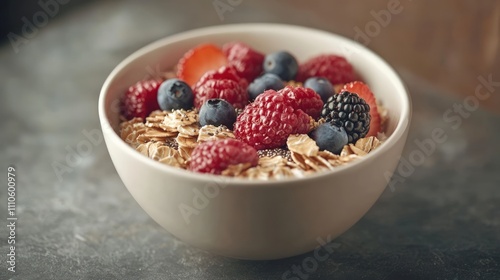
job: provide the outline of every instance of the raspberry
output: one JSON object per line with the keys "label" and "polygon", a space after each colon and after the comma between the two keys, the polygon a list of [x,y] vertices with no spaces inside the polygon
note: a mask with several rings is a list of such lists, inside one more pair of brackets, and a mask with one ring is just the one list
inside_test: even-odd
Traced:
{"label": "raspberry", "polygon": [[347,133],[348,139],[348,143],[354,143],[359,139],[365,137],[370,128],[370,107],[366,102],[355,93],[344,90],[340,93],[336,94],[329,98],[322,109],[321,116],[327,121],[340,128],[343,127]]}
{"label": "raspberry", "polygon": [[242,88],[240,84],[233,80],[225,79],[220,80],[209,80],[207,81],[197,89],[195,93],[194,104],[196,108],[200,109],[204,102],[210,99],[224,99],[236,108],[244,108],[248,101],[248,94],[246,88]]}
{"label": "raspberry", "polygon": [[233,66],[223,66],[218,69],[206,72],[200,79],[196,84],[193,89],[195,91],[209,80],[232,80],[238,82],[242,88],[247,88],[248,84],[245,79],[240,78],[236,70]]}
{"label": "raspberry", "polygon": [[220,174],[230,165],[249,163],[253,166],[256,166],[259,158],[256,149],[239,140],[230,138],[226,139],[204,142],[196,146],[191,155],[190,163],[188,169],[192,171],[203,173]]}
{"label": "raspberry", "polygon": [[122,101],[122,106],[121,110],[126,119],[131,119],[135,117],[146,118],[152,111],[160,109],[157,99],[158,90],[162,82],[161,80],[152,79],[152,80],[139,81],[128,89]]}
{"label": "raspberry", "polygon": [[307,61],[299,66],[299,72],[297,76],[297,81],[304,82],[309,78],[314,77],[323,77],[329,80],[333,85],[338,84],[342,84],[350,82],[356,80],[356,75],[352,66],[344,57],[335,55],[319,55]]}
{"label": "raspberry", "polygon": [[234,128],[235,136],[245,142],[259,150],[276,148],[285,145],[288,136],[296,133],[301,134],[308,133],[310,129],[310,117],[303,110],[294,108],[292,104],[284,94],[272,90],[268,90],[263,93],[252,103],[245,107],[244,111],[237,118]]}
{"label": "raspberry", "polygon": [[313,90],[309,88],[299,87],[295,87],[287,86],[278,92],[285,95],[291,103],[293,108],[300,109],[315,119],[319,117],[321,110],[323,106],[323,102],[320,96]]}
{"label": "raspberry", "polygon": [[227,57],[230,64],[234,66],[237,71],[239,76],[247,80],[247,82],[251,82],[256,78],[262,73],[262,67],[264,59],[264,55],[254,50],[246,44],[239,42],[231,42],[233,43],[228,43],[223,46],[223,51]]}

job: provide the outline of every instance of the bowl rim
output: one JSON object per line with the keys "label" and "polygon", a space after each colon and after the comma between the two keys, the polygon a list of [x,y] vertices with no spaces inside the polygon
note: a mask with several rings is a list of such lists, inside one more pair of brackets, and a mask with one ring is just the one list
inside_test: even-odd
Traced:
{"label": "bowl rim", "polygon": [[[254,187],[258,186],[273,187],[285,186],[289,183],[303,183],[343,173],[353,168],[360,167],[367,164],[395,146],[400,138],[404,136],[405,132],[409,129],[412,111],[410,95],[408,89],[396,71],[382,57],[358,42],[343,36],[319,29],[295,25],[271,23],[239,23],[237,24],[217,25],[194,29],[174,34],[155,41],[135,51],[119,63],[110,73],[106,79],[100,91],[98,103],[98,112],[102,131],[109,130],[113,131],[109,136],[112,142],[105,145],[118,144],[123,152],[128,153],[135,159],[141,163],[163,172],[200,182],[222,182],[228,185],[249,186]],[[199,173],[166,165],[142,155],[122,140],[112,127],[106,113],[105,102],[110,86],[116,77],[120,73],[131,63],[142,56],[150,52],[169,44],[198,37],[216,34],[254,31],[271,29],[279,32],[308,32],[323,36],[335,37],[336,39],[344,41],[375,60],[386,68],[385,75],[394,82],[402,98],[400,118],[393,133],[388,137],[380,147],[360,159],[345,165],[339,166],[332,170],[307,175],[299,178],[295,177],[279,179],[260,180]]]}

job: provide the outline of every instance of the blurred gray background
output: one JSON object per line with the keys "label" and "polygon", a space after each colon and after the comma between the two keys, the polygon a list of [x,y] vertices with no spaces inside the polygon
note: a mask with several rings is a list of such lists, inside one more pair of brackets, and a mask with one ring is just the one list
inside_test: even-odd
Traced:
{"label": "blurred gray background", "polygon": [[[21,1],[6,0],[0,4],[0,117],[1,165],[0,216],[7,225],[7,167],[15,165],[17,180],[16,274],[7,271],[8,229],[0,225],[0,279],[500,279],[500,146],[500,54],[500,2],[495,0],[475,1],[444,1],[378,0],[374,1],[320,0],[310,1],[288,0],[269,1],[231,0],[201,1],[83,1],[71,0]],[[175,239],[148,217],[130,196],[118,177],[103,143],[93,144],[90,153],[73,158],[76,148],[88,139],[83,132],[98,130],[97,101],[100,87],[111,70],[133,51],[157,39],[193,28],[244,22],[275,22],[302,25],[337,33],[359,41],[385,58],[396,68],[411,91],[414,109],[411,133],[402,160],[421,148],[415,143],[428,139],[435,128],[442,128],[449,137],[421,162],[416,162],[408,176],[392,182],[378,202],[362,220],[336,240],[336,251],[312,271],[287,276],[286,272],[303,263],[312,253],[282,260],[263,262],[242,261],[215,256],[188,246]],[[490,78],[489,86],[482,87],[490,93],[488,100],[474,102],[476,88]],[[54,170],[54,164],[65,164],[70,169],[59,177]],[[444,114],[450,114],[458,121],[451,123],[446,121]],[[389,7],[396,7],[399,12],[387,14]],[[216,6],[228,8],[223,13]]]}

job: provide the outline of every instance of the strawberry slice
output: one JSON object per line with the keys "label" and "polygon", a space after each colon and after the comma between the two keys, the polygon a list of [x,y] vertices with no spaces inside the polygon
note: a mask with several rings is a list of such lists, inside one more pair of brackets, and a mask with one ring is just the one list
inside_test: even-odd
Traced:
{"label": "strawberry slice", "polygon": [[209,71],[218,69],[222,66],[227,65],[228,62],[226,56],[220,48],[212,44],[202,44],[188,51],[179,61],[177,67],[177,77],[193,87],[204,74]]}
{"label": "strawberry slice", "polygon": [[380,132],[381,128],[381,120],[377,105],[376,99],[374,95],[370,89],[367,85],[360,81],[356,81],[354,82],[348,83],[344,85],[343,89],[353,93],[355,93],[365,100],[365,101],[370,107],[370,117],[371,115],[370,129],[365,137],[373,136],[377,136],[378,132]]}

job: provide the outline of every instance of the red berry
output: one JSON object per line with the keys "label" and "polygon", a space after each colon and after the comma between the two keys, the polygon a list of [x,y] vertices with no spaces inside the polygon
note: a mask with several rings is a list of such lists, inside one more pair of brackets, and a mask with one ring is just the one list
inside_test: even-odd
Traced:
{"label": "red berry", "polygon": [[295,109],[284,94],[272,90],[268,90],[263,93],[252,103],[245,107],[244,111],[238,116],[234,128],[235,136],[245,142],[259,150],[275,148],[284,146],[289,135],[297,133],[301,134],[308,133],[310,128],[310,116],[300,109]]}
{"label": "red berry", "polygon": [[146,118],[152,111],[160,109],[157,99],[158,90],[162,82],[163,81],[153,79],[151,80],[139,81],[128,89],[122,101],[122,113],[127,119],[131,119],[135,117]]}
{"label": "red berry", "polygon": [[217,98],[226,100],[228,102],[236,108],[244,108],[248,102],[248,94],[245,88],[241,87],[240,83],[233,80],[225,79],[220,80],[209,80],[204,83],[200,87],[196,89],[194,100],[195,107],[199,109],[207,100]]}
{"label": "red berry", "polygon": [[319,117],[323,106],[323,102],[320,96],[313,90],[309,88],[299,87],[295,87],[287,86],[278,92],[285,95],[291,103],[293,108],[300,109],[315,119]]}
{"label": "red berry", "polygon": [[371,118],[370,125],[370,129],[365,137],[373,136],[377,136],[378,132],[380,132],[381,128],[381,119],[378,110],[376,99],[374,95],[368,86],[362,82],[357,81],[344,85],[344,89],[350,92],[358,94],[358,96],[365,100],[365,101],[370,107],[370,114]]}
{"label": "red berry", "polygon": [[341,83],[347,83],[356,80],[356,75],[352,66],[344,57],[335,55],[319,55],[303,63],[299,67],[299,71],[297,77],[297,81],[303,82],[311,77],[323,77],[329,80],[333,85]]}
{"label": "red berry", "polygon": [[207,81],[212,80],[232,80],[239,83],[241,87],[246,89],[248,85],[248,83],[243,79],[239,77],[234,67],[232,66],[222,66],[221,68],[214,70],[209,71],[203,75],[193,88],[194,92],[196,92],[198,88],[199,88],[204,85]]}
{"label": "red berry", "polygon": [[202,44],[188,51],[179,61],[177,67],[177,77],[187,83],[192,87],[193,87],[206,72],[220,68],[228,63],[226,56],[219,47],[211,44]]}
{"label": "red berry", "polygon": [[220,174],[230,165],[249,163],[253,166],[257,166],[259,158],[256,150],[249,145],[239,140],[230,138],[226,139],[204,142],[196,146],[191,155],[190,163],[188,169],[192,171],[203,173]]}
{"label": "red berry", "polygon": [[261,74],[263,70],[264,55],[254,50],[246,44],[239,42],[233,42],[223,45],[223,51],[226,55],[228,59],[230,64],[234,66],[237,71],[239,76],[247,80],[247,82],[251,82]]}

